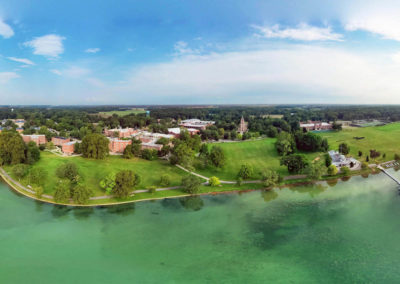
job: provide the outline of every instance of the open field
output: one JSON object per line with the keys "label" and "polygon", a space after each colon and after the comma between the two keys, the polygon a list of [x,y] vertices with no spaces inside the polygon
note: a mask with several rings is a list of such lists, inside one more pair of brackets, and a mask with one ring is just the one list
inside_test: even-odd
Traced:
{"label": "open field", "polygon": [[[134,159],[130,160],[124,159],[120,156],[110,156],[104,160],[99,160],[87,159],[80,157],[72,157],[70,158],[60,157],[48,152],[42,152],[40,161],[31,167],[42,167],[49,173],[44,188],[44,193],[52,195],[58,179],[55,173],[58,166],[62,164],[70,161],[74,162],[78,166],[80,174],[84,180],[84,184],[91,188],[96,196],[107,195],[99,186],[100,180],[111,172],[117,172],[121,170],[132,170],[140,175],[141,182],[138,188],[143,189],[153,185],[156,187],[162,174],[168,174],[171,179],[171,186],[175,186],[180,185],[182,176],[186,174],[176,167],[171,165],[166,161],[159,160],[155,161],[149,161],[141,159]],[[20,181],[23,185],[27,186],[28,182],[26,178]],[[11,171],[11,167],[4,167],[7,172],[12,176]]]}
{"label": "open field", "polygon": [[[257,179],[261,178],[259,173],[263,168],[274,170],[281,174],[283,176],[287,176],[288,172],[286,167],[280,165],[280,157],[277,153],[275,146],[276,139],[270,138],[254,141],[247,141],[231,143],[221,143],[217,145],[222,147],[225,153],[226,159],[226,165],[221,169],[217,169],[213,167],[209,167],[205,169],[198,169],[197,172],[208,177],[216,176],[223,180],[236,180],[237,174],[242,164],[248,163],[254,167],[254,175],[251,179]],[[312,160],[320,154],[318,153],[307,153],[306,155]]]}
{"label": "open field", "polygon": [[98,114],[105,116],[112,116],[113,114],[117,114],[119,116],[123,116],[131,114],[142,114],[146,112],[145,109],[141,108],[134,108],[129,110],[125,110],[117,111],[119,110],[105,112],[101,112]]}
{"label": "open field", "polygon": [[[339,144],[345,142],[350,146],[350,154],[358,159],[358,151],[363,151],[363,156],[360,160],[364,161],[367,154],[369,155],[369,150],[374,149],[382,153],[380,154],[386,153],[386,158],[380,157],[375,160],[375,162],[381,162],[391,160],[393,160],[395,152],[400,154],[400,123],[394,123],[383,126],[358,128],[347,128],[337,132],[322,132],[317,135],[327,138],[331,149],[337,150]],[[365,137],[362,139],[356,139],[353,137]],[[373,159],[370,159],[370,163],[374,163]]]}

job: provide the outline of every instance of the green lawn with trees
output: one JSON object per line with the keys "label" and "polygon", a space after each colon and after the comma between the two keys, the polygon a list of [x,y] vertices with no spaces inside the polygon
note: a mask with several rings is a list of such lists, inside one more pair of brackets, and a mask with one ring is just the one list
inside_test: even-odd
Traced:
{"label": "green lawn with trees", "polygon": [[[244,164],[250,165],[253,169],[253,173],[250,179],[262,179],[262,171],[266,169],[278,172],[281,176],[285,176],[289,175],[286,165],[280,165],[280,157],[277,152],[275,144],[277,139],[273,138],[267,138],[260,140],[248,141],[227,143],[209,144],[209,149],[213,146],[217,146],[221,147],[225,154],[226,160],[222,168],[218,168],[209,164],[206,168],[197,168],[196,172],[208,177],[215,176],[223,180],[236,180],[239,171]],[[306,156],[310,161],[316,158],[321,153],[307,153]]]}
{"label": "green lawn with trees", "polygon": [[[136,158],[130,159],[124,159],[120,156],[109,156],[101,160],[90,159],[81,157],[73,157],[67,158],[58,156],[48,152],[42,152],[40,160],[30,167],[29,171],[41,168],[46,172],[45,181],[42,186],[45,194],[53,195],[60,179],[57,175],[57,170],[62,165],[71,162],[76,164],[78,172],[83,181],[79,181],[93,191],[93,196],[100,196],[108,194],[105,190],[100,187],[100,181],[108,175],[112,173],[116,174],[121,171],[128,170],[132,171],[140,176],[140,184],[135,187],[139,189],[145,189],[151,186],[161,187],[165,186],[165,180],[167,175],[169,179],[168,186],[176,186],[181,185],[182,178],[187,174],[166,161],[161,160],[151,161]],[[4,166],[4,168],[11,176],[25,185],[29,185],[29,174],[22,178],[16,176],[13,170],[14,166]]]}
{"label": "green lawn with trees", "polygon": [[[345,128],[341,131],[337,132],[321,132],[317,134],[323,138],[327,138],[329,143],[330,149],[338,150],[340,144],[345,143],[350,147],[349,155],[362,161],[365,161],[368,154],[369,159],[369,163],[381,162],[386,161],[393,160],[396,153],[400,154],[400,123],[392,123],[384,126],[380,126],[360,128]],[[375,150],[380,153],[380,156],[375,158],[371,158],[370,150]],[[359,154],[362,154],[360,159]]]}

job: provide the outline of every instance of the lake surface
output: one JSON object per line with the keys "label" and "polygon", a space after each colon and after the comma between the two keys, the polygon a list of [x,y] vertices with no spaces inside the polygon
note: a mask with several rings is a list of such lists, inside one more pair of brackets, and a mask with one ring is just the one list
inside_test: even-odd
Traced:
{"label": "lake surface", "polygon": [[[33,201],[13,193],[5,184],[0,184],[0,283],[272,283],[395,283],[400,281],[400,198],[395,183],[381,173],[368,178],[354,177],[347,181],[333,182],[312,186],[278,189],[272,192],[251,192],[137,203],[132,205],[103,208],[76,209],[54,206]],[[391,171],[395,176],[400,177],[400,172]]]}

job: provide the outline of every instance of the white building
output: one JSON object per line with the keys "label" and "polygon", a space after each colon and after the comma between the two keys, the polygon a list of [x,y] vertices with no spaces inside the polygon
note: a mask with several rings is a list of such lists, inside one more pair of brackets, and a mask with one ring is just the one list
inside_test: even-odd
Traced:
{"label": "white building", "polygon": [[341,154],[338,151],[332,150],[328,152],[330,156],[332,159],[332,164],[336,166],[339,170],[342,167],[347,167],[354,170],[359,168],[360,166],[360,162],[357,160],[351,157],[347,157]]}

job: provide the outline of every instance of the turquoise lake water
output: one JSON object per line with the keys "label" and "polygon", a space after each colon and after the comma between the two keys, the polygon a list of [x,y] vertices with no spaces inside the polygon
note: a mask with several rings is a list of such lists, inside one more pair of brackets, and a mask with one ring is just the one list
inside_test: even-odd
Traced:
{"label": "turquoise lake water", "polygon": [[[54,206],[33,201],[13,193],[5,184],[0,184],[0,283],[396,283],[400,282],[400,197],[395,183],[383,174],[366,177],[354,177],[349,180],[291,188],[277,189],[271,192],[250,192],[136,203],[131,205],[102,208],[78,209]],[[391,171],[395,176],[400,177],[400,172]]]}

